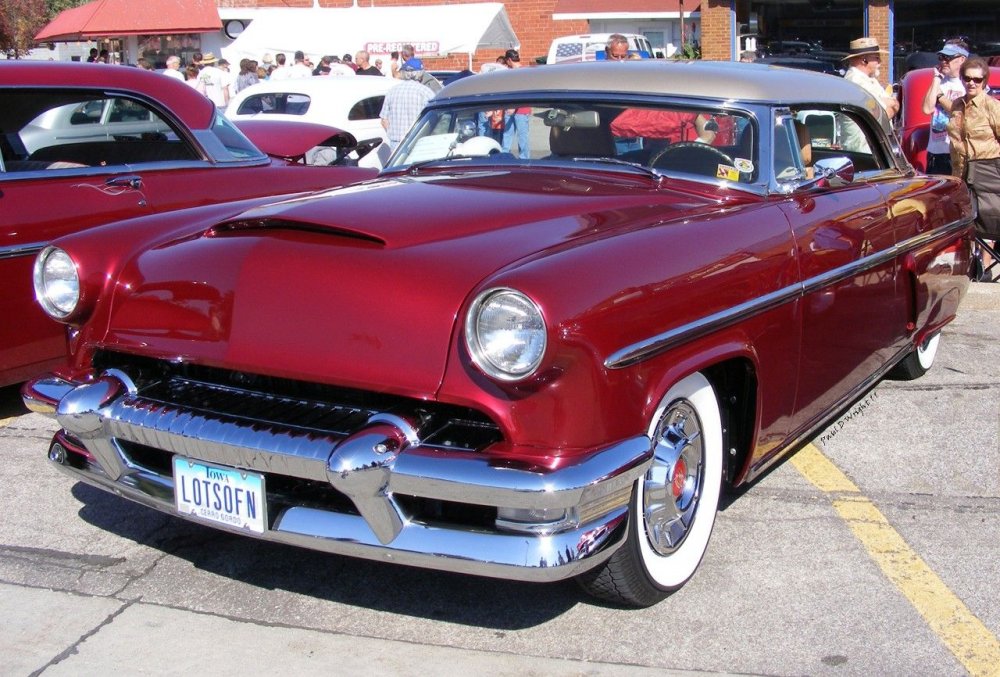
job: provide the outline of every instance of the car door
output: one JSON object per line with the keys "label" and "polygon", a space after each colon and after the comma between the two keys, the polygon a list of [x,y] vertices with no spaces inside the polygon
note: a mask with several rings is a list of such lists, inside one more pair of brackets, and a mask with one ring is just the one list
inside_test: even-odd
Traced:
{"label": "car door", "polygon": [[[850,153],[858,171],[857,179],[844,185],[829,185],[798,181],[781,206],[792,227],[798,258],[803,293],[801,305],[802,335],[794,427],[800,431],[814,425],[827,411],[846,404],[848,396],[886,365],[905,330],[894,253],[896,234],[890,211],[878,187],[878,177],[885,172],[886,159],[869,149],[866,157],[859,152]],[[790,175],[781,158],[784,152],[801,159],[799,138],[792,115],[777,115],[775,127],[775,173]],[[842,148],[819,147],[810,149],[814,160],[845,154]],[[840,117],[837,124],[855,124],[859,129],[849,131],[872,135],[872,130],[862,127],[863,117]]]}
{"label": "car door", "polygon": [[34,301],[32,270],[35,255],[47,244],[59,236],[104,223],[150,213],[150,208],[140,188],[134,186],[135,176],[125,167],[112,168],[82,168],[0,171],[0,211],[4,216],[0,234],[0,282],[5,290],[0,299],[0,385],[16,382],[35,374],[64,352],[63,327],[44,314]]}
{"label": "car door", "polygon": [[[31,110],[32,119],[18,129],[2,130],[3,165],[0,174],[0,209],[4,215],[0,238],[0,276],[5,292],[0,297],[0,386],[31,377],[61,358],[65,350],[63,327],[44,314],[34,301],[32,270],[35,255],[46,245],[62,235],[114,221],[145,215],[172,205],[154,205],[142,175],[143,166],[152,164],[150,150],[158,143],[178,157],[197,158],[198,153],[145,104],[125,96],[105,98],[87,90],[47,90],[37,92],[3,90],[4,105]],[[181,200],[189,199],[180,191]]]}

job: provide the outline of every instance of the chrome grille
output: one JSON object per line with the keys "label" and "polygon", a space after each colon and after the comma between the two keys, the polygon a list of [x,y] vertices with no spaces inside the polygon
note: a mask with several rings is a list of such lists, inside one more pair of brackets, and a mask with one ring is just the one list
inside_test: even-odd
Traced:
{"label": "chrome grille", "polygon": [[475,451],[502,439],[498,426],[481,412],[472,409],[383,394],[163,360],[142,357],[102,350],[94,356],[94,367],[99,372],[113,368],[128,374],[138,388],[137,397],[143,401],[188,411],[212,418],[293,431],[321,433],[335,438],[349,435],[360,428],[376,413],[391,413],[405,415],[420,421],[420,446],[462,451]]}

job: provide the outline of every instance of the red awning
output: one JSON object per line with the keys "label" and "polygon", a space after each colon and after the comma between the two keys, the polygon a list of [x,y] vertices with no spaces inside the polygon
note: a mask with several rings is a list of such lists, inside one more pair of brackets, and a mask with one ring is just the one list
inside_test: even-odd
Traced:
{"label": "red awning", "polygon": [[[679,14],[682,0],[617,0],[613,4],[603,0],[557,0],[553,13],[555,15],[567,14],[578,15],[646,15]],[[691,12],[700,10],[700,0],[684,0],[683,5],[685,16],[688,16]]]}
{"label": "red awning", "polygon": [[200,33],[221,30],[221,22],[214,0],[94,0],[87,4],[61,12],[34,37],[37,42],[73,41],[113,36]]}

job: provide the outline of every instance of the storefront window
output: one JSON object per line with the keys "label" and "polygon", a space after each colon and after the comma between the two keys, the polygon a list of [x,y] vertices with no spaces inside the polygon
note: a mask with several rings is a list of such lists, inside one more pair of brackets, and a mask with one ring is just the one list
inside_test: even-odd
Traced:
{"label": "storefront window", "polygon": [[197,34],[177,34],[173,35],[138,35],[138,47],[139,55],[151,63],[157,69],[165,68],[167,57],[175,55],[181,59],[182,66],[191,63],[193,53],[201,51],[201,36]]}

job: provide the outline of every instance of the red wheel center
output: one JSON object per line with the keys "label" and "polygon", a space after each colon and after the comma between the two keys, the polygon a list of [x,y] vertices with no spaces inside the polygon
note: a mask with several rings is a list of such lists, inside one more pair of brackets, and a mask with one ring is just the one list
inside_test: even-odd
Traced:
{"label": "red wheel center", "polygon": [[687,476],[687,462],[682,458],[676,462],[673,470],[672,489],[673,495],[675,499],[680,498],[683,492]]}

